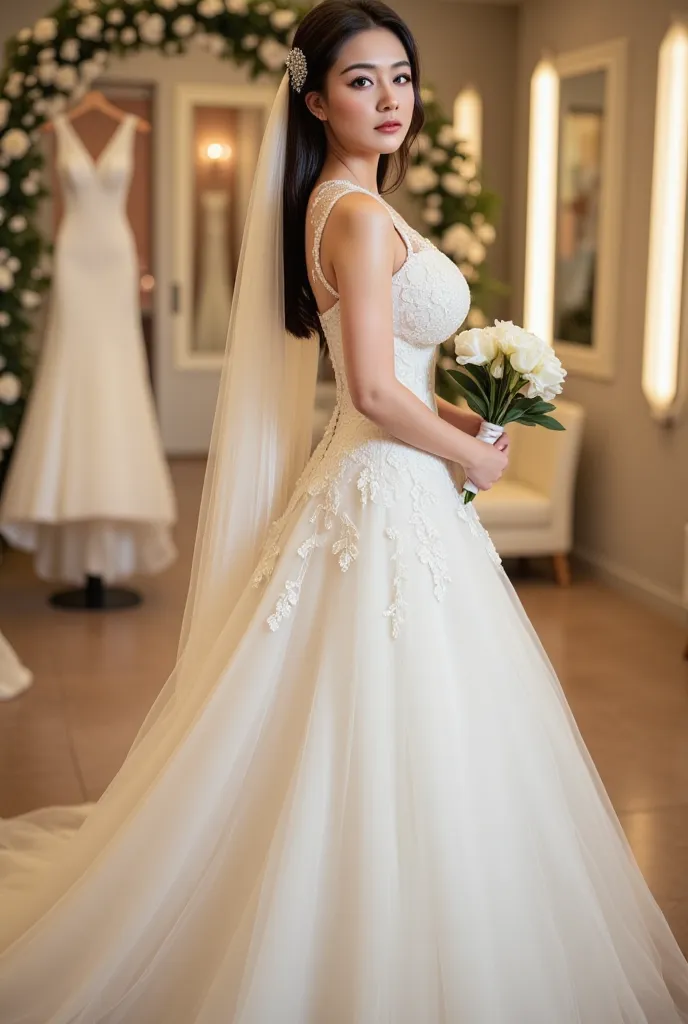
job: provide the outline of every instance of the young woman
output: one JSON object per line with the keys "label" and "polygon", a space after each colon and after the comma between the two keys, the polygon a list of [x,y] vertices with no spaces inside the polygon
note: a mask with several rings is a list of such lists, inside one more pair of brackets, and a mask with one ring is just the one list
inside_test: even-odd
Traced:
{"label": "young woman", "polygon": [[[2,823],[0,837],[0,1020],[5,1024],[665,1024],[688,1021],[688,966],[645,884],[556,679],[472,506],[462,506],[449,465],[458,461],[482,489],[492,485],[506,465],[505,438],[494,450],[476,439],[474,420],[436,401],[432,388],[436,345],[460,327],[470,304],[465,280],[451,261],[406,224],[380,195],[396,156],[399,175],[422,120],[417,49],[406,24],[380,0],[323,0],[299,26],[263,142],[247,221],[178,663],[117,775],[96,805],[44,809]],[[326,338],[337,376],[338,404],[322,443],[307,458],[319,335]]]}

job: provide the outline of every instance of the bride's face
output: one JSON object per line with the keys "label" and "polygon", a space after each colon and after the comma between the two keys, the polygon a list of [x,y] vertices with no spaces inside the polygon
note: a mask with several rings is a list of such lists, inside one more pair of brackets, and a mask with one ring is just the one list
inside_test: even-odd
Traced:
{"label": "bride's face", "polygon": [[[324,121],[329,140],[346,152],[363,155],[369,153],[385,154],[395,152],[404,140],[411,122],[414,105],[414,93],[408,56],[400,40],[390,30],[378,28],[359,33],[344,44],[337,60],[327,74],[324,94],[312,93],[306,100],[312,112]],[[381,131],[382,124],[397,121],[397,127]]]}

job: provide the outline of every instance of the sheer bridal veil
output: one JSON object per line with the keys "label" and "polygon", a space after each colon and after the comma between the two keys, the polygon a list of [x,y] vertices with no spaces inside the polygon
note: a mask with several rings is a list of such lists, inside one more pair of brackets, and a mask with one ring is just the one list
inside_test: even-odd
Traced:
{"label": "sheer bridal veil", "polygon": [[[8,1008],[20,1008],[31,985],[31,970],[51,963],[50,976],[41,975],[42,994],[35,993],[36,1007],[56,1006],[58,992],[65,992],[66,1005],[79,988],[69,971],[79,960],[81,945],[73,936],[76,927],[83,935],[85,960],[106,900],[93,899],[93,886],[101,897],[108,886],[142,884],[146,876],[150,893],[157,887],[155,847],[164,840],[168,851],[190,824],[175,820],[169,790],[181,785],[175,774],[186,756],[196,758],[183,784],[198,787],[197,800],[203,799],[203,736],[196,738],[181,753],[183,740],[190,735],[195,713],[211,696],[234,644],[219,649],[217,642],[248,587],[270,524],[281,514],[310,453],[313,408],[319,349],[317,336],[299,340],[285,331],[284,308],[282,207],[290,84],[285,72],[274,100],[260,149],[243,237],[201,505],[191,575],[176,664],[141,726],[120,769],[97,803],[43,808],[0,822],[0,991],[3,1022],[25,1019]],[[149,929],[165,935],[164,912],[172,912],[174,900],[160,901],[160,921],[149,919]],[[239,641],[241,626],[236,619],[232,626]],[[115,953],[108,954],[114,971]]]}

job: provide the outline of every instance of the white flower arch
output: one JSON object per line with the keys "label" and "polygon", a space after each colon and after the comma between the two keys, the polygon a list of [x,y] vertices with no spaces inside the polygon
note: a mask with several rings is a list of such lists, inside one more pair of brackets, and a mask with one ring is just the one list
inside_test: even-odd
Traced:
{"label": "white flower arch", "polygon": [[23,29],[7,44],[5,69],[0,74],[0,460],[0,475],[18,429],[32,377],[32,359],[27,343],[31,325],[30,314],[39,307],[50,280],[50,247],[37,226],[38,206],[47,192],[42,179],[43,159],[38,145],[40,125],[82,98],[113,56],[121,57],[144,50],[156,50],[171,56],[185,53],[191,41],[204,47],[211,56],[248,67],[251,79],[263,74],[282,75],[295,26],[308,9],[282,0],[69,0],[31,26]]}

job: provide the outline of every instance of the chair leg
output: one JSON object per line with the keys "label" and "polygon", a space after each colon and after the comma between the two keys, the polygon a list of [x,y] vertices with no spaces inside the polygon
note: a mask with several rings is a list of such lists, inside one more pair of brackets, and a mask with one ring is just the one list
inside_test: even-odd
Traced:
{"label": "chair leg", "polygon": [[559,586],[566,587],[570,586],[571,582],[571,575],[569,559],[567,554],[563,553],[557,553],[552,556],[556,581]]}

